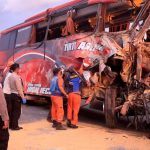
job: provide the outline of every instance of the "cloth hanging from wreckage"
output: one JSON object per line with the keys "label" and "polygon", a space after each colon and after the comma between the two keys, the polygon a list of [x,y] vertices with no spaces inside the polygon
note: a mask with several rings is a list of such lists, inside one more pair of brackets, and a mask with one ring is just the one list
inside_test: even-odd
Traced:
{"label": "cloth hanging from wreckage", "polygon": [[66,22],[66,26],[63,28],[62,29],[62,36],[66,36],[70,34],[73,35],[71,34],[75,34],[75,24],[73,20],[73,13],[74,12],[70,11],[69,10],[68,15]]}
{"label": "cloth hanging from wreckage", "polygon": [[139,81],[141,81],[142,71],[142,60],[141,47],[138,47],[137,52],[137,64],[136,75],[136,79]]}
{"label": "cloth hanging from wreckage", "polygon": [[33,25],[32,30],[31,37],[29,43],[29,44],[33,44],[36,43],[36,29],[35,25]]}

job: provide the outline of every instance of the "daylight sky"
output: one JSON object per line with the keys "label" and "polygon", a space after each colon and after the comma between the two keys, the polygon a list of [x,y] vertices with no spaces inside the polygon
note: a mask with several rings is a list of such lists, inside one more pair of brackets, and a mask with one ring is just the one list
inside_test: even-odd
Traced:
{"label": "daylight sky", "polygon": [[0,31],[1,31],[7,28],[20,23],[24,21],[27,18],[39,12],[60,4],[70,1],[72,0],[0,0]]}

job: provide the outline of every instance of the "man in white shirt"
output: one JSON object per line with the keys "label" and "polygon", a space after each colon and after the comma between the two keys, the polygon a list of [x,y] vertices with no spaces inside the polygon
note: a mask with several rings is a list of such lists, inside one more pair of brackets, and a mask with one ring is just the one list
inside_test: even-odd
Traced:
{"label": "man in white shirt", "polygon": [[13,64],[11,68],[13,72],[10,76],[9,78],[11,93],[12,109],[11,116],[10,121],[11,119],[11,129],[14,130],[19,130],[24,128],[20,127],[19,126],[19,121],[18,123],[21,113],[21,101],[25,101],[25,99],[23,87],[22,81],[20,76],[19,75],[20,68],[19,64],[15,64],[17,63]]}
{"label": "man in white shirt", "polygon": [[6,94],[9,94],[10,96],[11,92],[9,82],[9,78],[11,74],[11,69],[6,75],[4,82],[3,92]]}
{"label": "man in white shirt", "polygon": [[[9,71],[6,75],[3,86],[3,92],[7,103],[7,107],[9,116],[10,119],[11,117],[12,112],[12,108],[11,93],[10,86],[9,77],[11,76],[12,72],[11,67],[13,65],[9,65],[11,66],[8,66],[9,67]],[[11,129],[11,118],[10,120],[10,125],[9,125]]]}
{"label": "man in white shirt", "polygon": [[7,74],[6,75],[3,86],[3,93],[6,94],[10,95],[11,93],[9,81],[9,78],[12,72],[12,69],[11,68],[14,63],[13,62],[9,62],[7,66],[7,67],[9,70]]}

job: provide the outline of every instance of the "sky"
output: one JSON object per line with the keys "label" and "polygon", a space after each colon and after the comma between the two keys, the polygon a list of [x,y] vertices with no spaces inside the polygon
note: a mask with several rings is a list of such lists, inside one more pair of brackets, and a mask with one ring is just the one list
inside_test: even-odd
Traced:
{"label": "sky", "polygon": [[23,21],[29,17],[30,17],[44,10],[48,9],[66,2],[70,1],[72,0],[0,0],[0,31],[1,31],[8,28],[23,22]]}

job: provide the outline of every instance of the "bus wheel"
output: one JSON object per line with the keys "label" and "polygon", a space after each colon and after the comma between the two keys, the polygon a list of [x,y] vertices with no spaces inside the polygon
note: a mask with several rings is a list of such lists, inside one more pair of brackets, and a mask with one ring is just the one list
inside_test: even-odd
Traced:
{"label": "bus wheel", "polygon": [[105,115],[106,125],[111,128],[115,128],[116,126],[116,122],[115,107],[115,101],[117,93],[117,89],[113,87],[110,87],[106,89],[105,98],[104,109]]}

